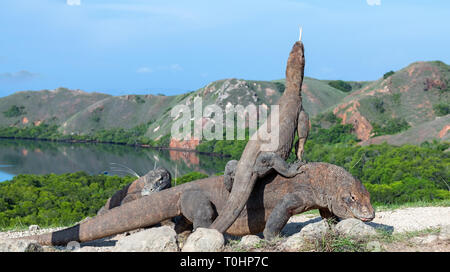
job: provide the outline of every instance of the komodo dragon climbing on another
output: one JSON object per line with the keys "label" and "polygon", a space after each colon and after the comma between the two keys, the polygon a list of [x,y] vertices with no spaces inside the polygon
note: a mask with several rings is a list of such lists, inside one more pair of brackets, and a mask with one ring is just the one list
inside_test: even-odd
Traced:
{"label": "komodo dragon climbing on another", "polygon": [[[279,233],[288,220],[290,216],[313,209],[319,209],[325,215],[343,218],[357,218],[367,222],[374,218],[374,211],[370,203],[370,198],[369,194],[361,182],[341,167],[325,163],[310,163],[303,166],[304,172],[292,178],[287,178],[274,174],[268,175],[260,180],[253,191],[245,209],[226,232],[233,235],[257,234],[264,230],[265,237],[269,239]],[[223,176],[216,176],[187,183],[145,196],[112,209],[106,213],[69,228],[51,233],[19,238],[34,240],[43,245],[65,245],[71,241],[85,242],[156,224],[164,220],[182,215],[194,224],[194,228],[209,226],[216,215],[216,211],[221,211],[226,204],[229,194],[223,182]]]}
{"label": "komodo dragon climbing on another", "polygon": [[147,174],[141,177],[134,181],[115,193],[112,197],[108,199],[105,205],[98,211],[97,216],[105,213],[109,210],[115,207],[119,206],[123,204],[139,198],[142,196],[148,195],[171,187],[171,175],[166,169],[162,168],[158,168],[150,171]]}
{"label": "komodo dragon climbing on another", "polygon": [[[232,162],[226,167],[225,171],[227,174],[226,180],[227,188],[232,188],[229,199],[224,207],[223,211],[213,223],[210,227],[216,229],[220,232],[225,232],[238,217],[249,197],[257,180],[274,171],[286,177],[293,177],[301,172],[303,150],[303,146],[308,135],[309,127],[309,119],[302,106],[301,90],[304,74],[305,59],[304,56],[304,47],[300,36],[300,40],[295,43],[290,53],[287,64],[286,73],[286,89],[278,102],[279,108],[279,122],[275,125],[279,125],[278,147],[270,152],[261,151],[264,142],[258,139],[253,140],[249,140],[244,150],[238,163]],[[290,165],[286,163],[292,149],[296,131],[298,131],[299,140],[296,154],[299,161]],[[256,135],[262,129],[266,129],[265,125],[254,134]],[[270,116],[267,120],[272,120]],[[235,170],[232,168],[236,165]]]}

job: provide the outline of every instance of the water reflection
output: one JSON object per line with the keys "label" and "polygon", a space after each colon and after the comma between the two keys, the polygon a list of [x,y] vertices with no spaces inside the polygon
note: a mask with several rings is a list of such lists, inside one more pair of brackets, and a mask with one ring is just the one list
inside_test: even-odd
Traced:
{"label": "water reflection", "polygon": [[71,172],[84,171],[90,174],[100,174],[104,173],[121,175],[125,175],[130,169],[140,176],[157,167],[163,167],[169,170],[173,176],[179,176],[192,171],[202,172],[211,175],[222,171],[228,159],[201,155],[196,153],[175,151],[147,149],[118,145],[100,144],[76,144],[35,141],[0,139],[0,181],[11,179],[13,175],[24,174],[45,174],[54,173],[59,174]]}

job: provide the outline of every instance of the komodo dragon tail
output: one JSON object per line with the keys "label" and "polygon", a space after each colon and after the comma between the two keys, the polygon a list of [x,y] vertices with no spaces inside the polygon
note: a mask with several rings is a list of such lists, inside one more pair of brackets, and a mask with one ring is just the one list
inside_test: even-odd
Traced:
{"label": "komodo dragon tail", "polygon": [[[305,60],[304,59],[304,47],[302,41],[297,41],[294,45],[290,53],[287,64],[286,73],[286,89],[282,97],[280,98],[279,103],[281,109],[280,118],[280,134],[285,134],[280,136],[278,154],[284,159],[288,158],[293,145],[294,134],[297,127],[297,123],[298,111],[301,106],[301,88],[303,80]],[[223,233],[231,226],[239,215],[249,198],[257,180],[257,175],[252,174],[252,168],[260,152],[260,143],[256,140],[250,140],[247,144],[238,163],[231,193],[223,210],[210,227],[215,229]],[[295,114],[295,123],[291,123],[287,121],[287,114]],[[300,96],[300,99],[293,99]],[[267,120],[271,120],[270,116]]]}
{"label": "komodo dragon tail", "polygon": [[73,241],[84,242],[98,239],[138,228],[147,227],[176,216],[180,214],[180,209],[178,205],[180,194],[179,188],[174,187],[124,204],[110,210],[104,214],[100,215],[69,228],[46,234],[24,237],[19,239],[28,239],[37,241],[40,245],[65,245],[69,242]]}

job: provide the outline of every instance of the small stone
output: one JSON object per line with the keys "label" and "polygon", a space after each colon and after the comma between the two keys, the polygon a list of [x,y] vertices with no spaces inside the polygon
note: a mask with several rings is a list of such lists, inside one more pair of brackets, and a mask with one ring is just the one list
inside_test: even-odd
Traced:
{"label": "small stone", "polygon": [[178,252],[178,247],[176,239],[176,232],[172,228],[165,226],[161,227],[148,229],[125,237],[119,240],[113,251],[124,252]]}
{"label": "small stone", "polygon": [[225,242],[224,237],[221,233],[214,229],[199,228],[195,230],[187,239],[182,249],[183,252],[216,252],[221,251],[223,247]]}
{"label": "small stone", "polygon": [[376,230],[372,227],[357,219],[352,218],[350,219],[346,219],[339,222],[335,227],[336,231],[341,234],[347,236],[355,238],[360,238],[377,235],[377,234]]}
{"label": "small stone", "polygon": [[307,240],[313,240],[322,239],[331,229],[326,219],[316,223],[312,223],[307,225],[301,229],[300,234]]}
{"label": "small stone", "polygon": [[415,243],[420,244],[429,244],[434,242],[438,240],[438,236],[436,235],[428,235],[424,237],[415,237],[411,240]]}
{"label": "small stone", "polygon": [[284,251],[292,252],[296,252],[300,250],[304,247],[306,243],[305,238],[301,233],[296,233],[288,238],[283,244],[282,242],[281,249]]}
{"label": "small stone", "polygon": [[450,225],[445,225],[443,226],[442,226],[440,230],[439,239],[444,240],[450,240]]}
{"label": "small stone", "polygon": [[41,229],[38,225],[30,225],[29,227],[29,231],[34,232],[35,232]]}
{"label": "small stone", "polygon": [[79,243],[76,241],[72,241],[68,243],[66,247],[67,250],[74,251],[79,250],[81,248],[80,243]]}
{"label": "small stone", "polygon": [[43,252],[43,250],[42,246],[35,241],[31,240],[18,240],[9,239],[5,240],[1,240],[0,243],[0,252]]}
{"label": "small stone", "polygon": [[371,242],[367,243],[366,247],[367,251],[374,252],[380,252],[382,251],[382,247],[380,242],[376,241],[369,241]]}
{"label": "small stone", "polygon": [[243,237],[242,238],[240,242],[239,241],[239,246],[244,247],[253,247],[261,243],[262,239],[259,237],[255,235],[248,235]]}

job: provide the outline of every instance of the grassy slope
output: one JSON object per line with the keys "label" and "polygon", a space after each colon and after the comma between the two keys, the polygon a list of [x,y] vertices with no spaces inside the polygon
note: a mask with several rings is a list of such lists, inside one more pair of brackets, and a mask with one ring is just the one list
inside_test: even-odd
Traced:
{"label": "grassy slope", "polygon": [[[0,126],[20,126],[31,125],[36,122],[42,121],[59,125],[60,131],[66,134],[75,133],[88,134],[102,129],[121,128],[129,129],[141,124],[149,124],[146,136],[154,140],[169,133],[174,120],[170,115],[172,107],[179,104],[188,105],[192,111],[195,97],[203,97],[203,108],[209,104],[215,104],[224,109],[227,104],[247,106],[249,103],[271,105],[277,102],[283,91],[284,80],[266,81],[257,81],[237,79],[226,79],[213,82],[196,91],[176,96],[133,95],[117,96],[68,90],[61,88],[55,91],[21,92],[0,99]],[[375,140],[401,144],[407,142],[416,143],[419,138],[433,139],[426,135],[435,135],[443,129],[441,125],[448,121],[448,115],[438,120],[432,106],[438,103],[450,103],[450,92],[441,90],[436,86],[424,91],[427,81],[448,83],[450,79],[450,67],[440,62],[418,62],[410,65],[388,78],[370,82],[348,82],[353,88],[353,92],[345,93],[328,85],[329,81],[305,78],[303,89],[303,99],[304,107],[311,117],[324,112],[331,111],[341,106],[336,112],[339,115],[347,112],[347,117],[359,112],[370,124],[380,124],[391,118],[400,118],[406,120],[412,128],[404,134],[409,136],[393,138],[386,137]],[[4,114],[12,105],[25,106],[23,115],[8,118]],[[346,112],[356,102],[356,111]],[[23,124],[24,116],[28,120],[28,124]],[[414,137],[424,133],[426,137]]]}

